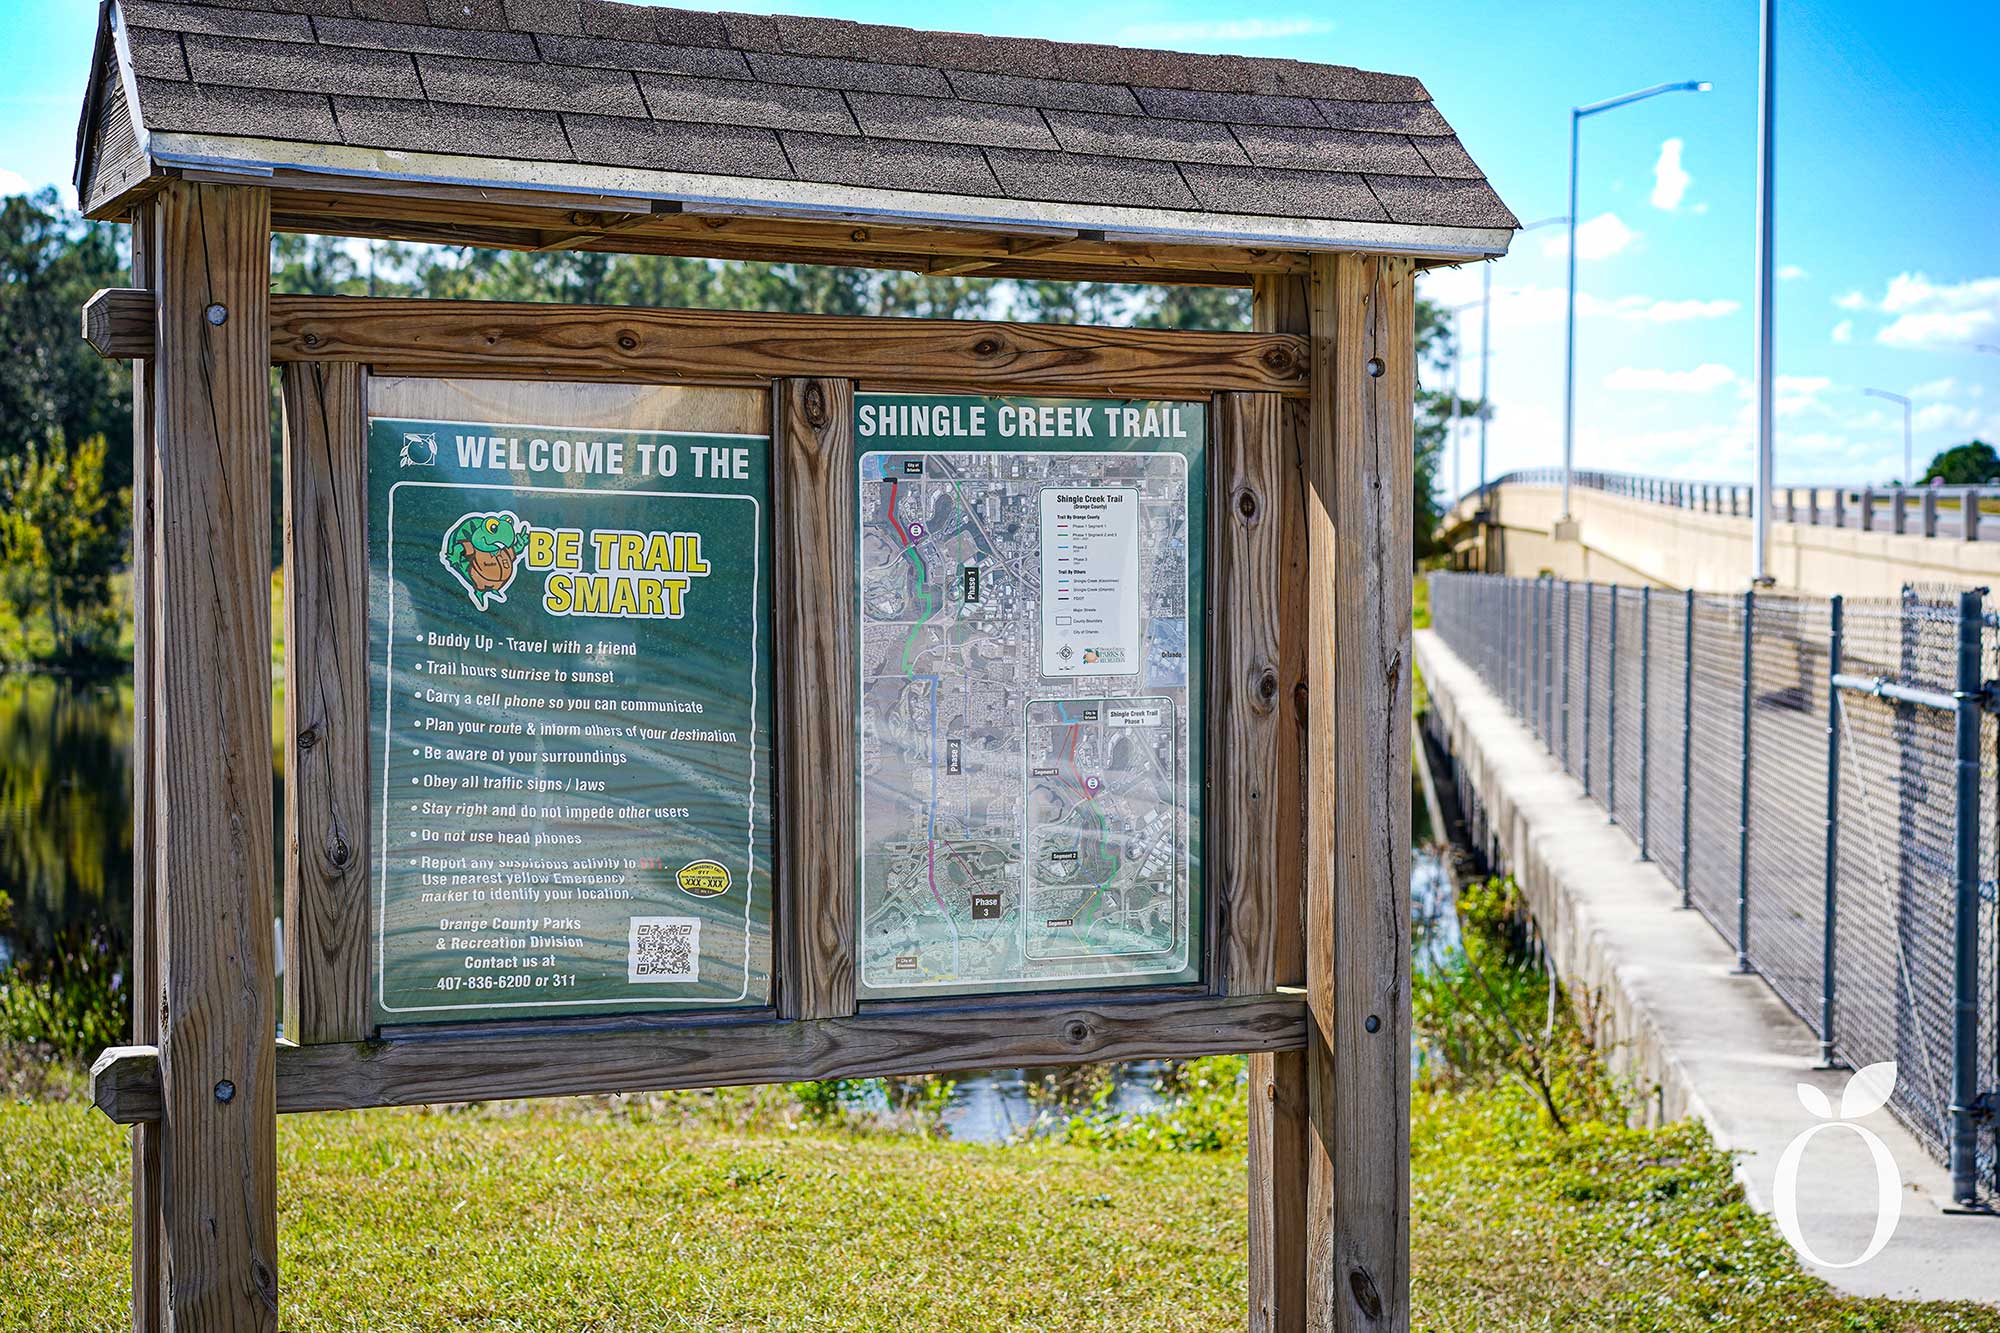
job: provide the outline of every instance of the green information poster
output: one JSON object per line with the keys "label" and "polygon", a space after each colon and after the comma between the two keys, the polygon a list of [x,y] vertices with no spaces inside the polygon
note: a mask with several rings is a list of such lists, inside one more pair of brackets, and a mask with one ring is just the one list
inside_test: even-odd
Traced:
{"label": "green information poster", "polygon": [[769,444],[763,396],[749,391],[378,379],[370,382],[368,453],[378,1021],[388,1024],[767,1003],[770,966]]}
{"label": "green information poster", "polygon": [[1199,978],[1207,420],[1203,403],[862,395],[857,400],[859,607],[860,830],[859,957],[862,992],[875,998],[1171,983]]}

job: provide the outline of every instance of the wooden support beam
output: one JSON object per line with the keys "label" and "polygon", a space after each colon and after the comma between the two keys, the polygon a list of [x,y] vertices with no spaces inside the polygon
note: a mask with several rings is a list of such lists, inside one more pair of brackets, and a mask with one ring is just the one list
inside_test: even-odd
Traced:
{"label": "wooden support beam", "polygon": [[[279,1113],[477,1100],[650,1091],[880,1075],[913,1075],[951,1069],[1080,1063],[1296,1049],[1305,1041],[1305,1004],[1298,994],[1219,999],[1207,994],[1141,997],[1101,995],[982,1000],[978,1004],[870,1004],[854,1017],[793,1022],[762,1015],[710,1015],[613,1026],[503,1023],[406,1034],[364,1043],[277,1048]],[[108,1049],[93,1066],[93,1103],[115,1121],[132,1124],[158,1117],[161,1107],[157,1054],[142,1047]]]}
{"label": "wooden support beam", "polygon": [[269,658],[270,446],[268,391],[268,196],[253,187],[173,183],[159,192],[147,250],[156,300],[156,351],[150,404],[156,439],[152,507],[155,524],[147,672],[154,672],[157,765],[151,772],[158,933],[155,946],[164,994],[158,1037],[162,1116],[161,1151],[166,1326],[173,1329],[272,1330],[277,1324],[272,796]]}
{"label": "wooden support beam", "polygon": [[[1304,984],[1304,744],[1307,704],[1306,544],[1304,458],[1309,404],[1294,398],[1281,403],[1274,519],[1278,530],[1278,691],[1270,865],[1275,923],[1271,970],[1277,984]],[[1250,1286],[1249,1325],[1253,1333],[1302,1333],[1305,1327],[1305,1287],[1308,1099],[1303,1049],[1252,1055],[1249,1060]],[[1253,291],[1253,325],[1257,330],[1304,337],[1310,330],[1307,283],[1302,276],[1260,277]]]}
{"label": "wooden support beam", "polygon": [[779,533],[773,622],[777,638],[778,688],[777,745],[780,784],[778,831],[779,1012],[788,1019],[841,1018],[855,1013],[856,715],[856,481],[853,383],[842,379],[779,380],[773,394],[776,529]]}
{"label": "wooden support beam", "polygon": [[1279,701],[1280,476],[1281,399],[1271,394],[1217,395],[1213,505],[1216,605],[1218,618],[1214,731],[1221,743],[1212,765],[1220,855],[1221,987],[1229,994],[1266,994],[1277,987],[1276,948],[1282,925],[1274,867],[1283,852],[1277,843]]}
{"label": "wooden support beam", "polygon": [[[100,289],[84,305],[81,318],[81,337],[102,357],[108,359],[136,359],[151,356],[155,338],[154,295],[143,287]],[[142,223],[135,223],[135,248],[143,244],[136,235]],[[135,281],[140,276],[140,268],[135,258],[134,269]]]}
{"label": "wooden support beam", "polygon": [[285,924],[284,1019],[286,1036],[300,1044],[361,1040],[371,1028],[370,975],[368,580],[366,544],[355,537],[367,527],[363,368],[351,362],[290,364],[283,370],[285,623]]}
{"label": "wooden support beam", "polygon": [[[132,993],[133,1041],[157,1047],[164,990],[158,950],[157,827],[153,804],[161,763],[155,714],[160,648],[154,619],[152,589],[158,546],[153,511],[157,454],[153,413],[153,370],[150,360],[133,365],[132,557],[131,564],[134,640],[132,771],[133,789]],[[160,1333],[164,1328],[164,1242],[162,1234],[161,1141],[158,1123],[133,1127],[132,1322],[135,1333]],[[150,292],[156,224],[152,205],[141,205],[132,217],[131,274],[144,304],[147,341],[151,341],[152,309]],[[91,324],[90,308],[85,309],[86,337]]]}
{"label": "wooden support beam", "polygon": [[774,379],[817,374],[830,365],[854,367],[853,379],[878,388],[961,388],[979,383],[996,392],[1064,392],[1112,396],[1187,395],[1228,389],[1305,394],[1306,357],[1302,341],[1287,336],[957,321],[814,316],[750,312],[331,297],[280,297],[274,301],[273,360],[352,360],[396,372],[497,376],[530,373],[570,378],[764,385]]}
{"label": "wooden support beam", "polygon": [[[978,389],[989,392],[1182,397],[1225,391],[1273,392],[1304,398],[1308,368],[1305,340],[1298,336],[938,320],[835,317],[754,312],[278,295],[271,297],[271,357],[276,362],[353,361],[391,372],[501,377],[539,376],[631,382],[767,385],[778,379],[816,375],[830,365],[852,366],[855,379],[871,389]],[[152,355],[150,327],[129,314],[130,294],[108,290],[92,298],[85,316],[108,329],[99,348],[107,355],[131,358]]]}
{"label": "wooden support beam", "polygon": [[1311,697],[1317,701],[1308,727],[1307,994],[1311,1020],[1307,1056],[1310,1119],[1306,1327],[1331,1333],[1400,1333],[1408,1328],[1409,844],[1410,631],[1414,364],[1414,273],[1404,257],[1315,256],[1310,287],[1314,378],[1307,463]]}

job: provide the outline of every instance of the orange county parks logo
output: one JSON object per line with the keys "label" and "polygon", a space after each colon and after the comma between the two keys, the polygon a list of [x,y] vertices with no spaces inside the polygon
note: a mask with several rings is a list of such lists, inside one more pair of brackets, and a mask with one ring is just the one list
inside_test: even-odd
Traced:
{"label": "orange county parks logo", "polygon": [[684,892],[698,898],[711,898],[725,893],[731,885],[730,870],[715,860],[701,859],[689,862],[677,872],[677,883]]}
{"label": "orange county parks logo", "polygon": [[476,609],[486,610],[493,601],[504,602],[519,565],[519,555],[528,545],[529,525],[510,512],[466,514],[446,533],[440,554],[441,561],[463,585]]}

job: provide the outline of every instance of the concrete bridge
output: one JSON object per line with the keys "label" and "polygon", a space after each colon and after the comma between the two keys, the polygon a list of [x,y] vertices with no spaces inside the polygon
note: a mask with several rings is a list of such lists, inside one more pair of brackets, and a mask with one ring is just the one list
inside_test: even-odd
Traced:
{"label": "concrete bridge", "polygon": [[[1553,468],[1510,473],[1460,499],[1446,514],[1440,528],[1458,569],[1703,591],[1741,591],[1753,567],[1750,487],[1601,472],[1573,473],[1570,528],[1556,535],[1561,506],[1560,473]],[[1767,566],[1781,591],[1891,598],[1910,585],[2000,587],[2000,486],[1919,488],[1781,487],[1775,491]]]}

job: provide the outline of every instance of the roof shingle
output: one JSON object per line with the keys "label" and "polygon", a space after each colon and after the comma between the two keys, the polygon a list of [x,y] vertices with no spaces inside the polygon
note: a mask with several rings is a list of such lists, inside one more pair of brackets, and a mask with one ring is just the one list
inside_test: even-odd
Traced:
{"label": "roof shingle", "polygon": [[[1276,233],[1244,222],[1390,224],[1492,231],[1517,225],[1417,79],[1341,66],[938,32],[828,19],[719,13],[597,0],[116,0],[137,85],[141,124],[162,131],[643,170],[945,196],[939,215],[979,218],[992,208],[969,199],[1216,214],[1242,235]],[[477,169],[453,167],[452,179],[478,178]]]}

